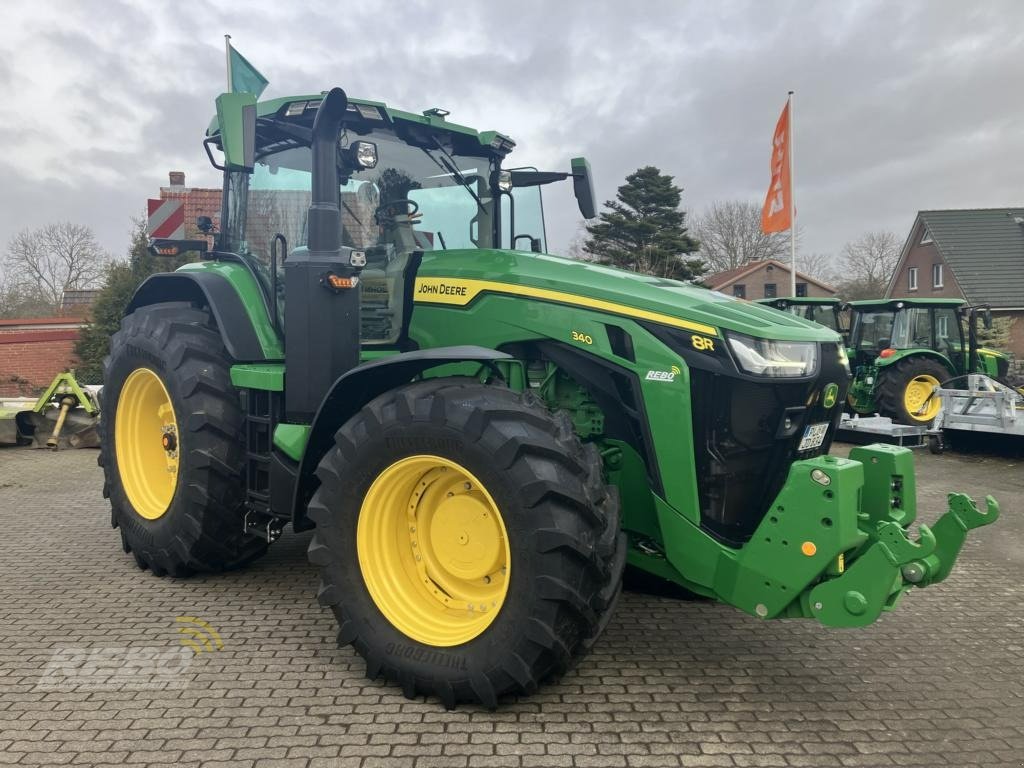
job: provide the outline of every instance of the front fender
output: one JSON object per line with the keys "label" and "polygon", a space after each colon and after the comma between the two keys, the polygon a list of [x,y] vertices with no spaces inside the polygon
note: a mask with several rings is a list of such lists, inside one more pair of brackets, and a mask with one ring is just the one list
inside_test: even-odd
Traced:
{"label": "front fender", "polygon": [[895,350],[894,354],[888,357],[877,357],[874,362],[874,365],[881,370],[909,357],[925,357],[934,360],[943,366],[952,373],[953,371],[950,360],[944,355],[933,350],[922,348],[913,348],[915,349]]}
{"label": "front fender", "polygon": [[475,346],[453,346],[402,353],[372,360],[349,371],[336,380],[315,415],[304,453],[300,463],[292,508],[292,519],[294,530],[304,530],[313,526],[306,520],[306,507],[315,489],[315,470],[321,459],[333,443],[334,433],[364,406],[379,395],[409,382],[427,370],[440,366],[456,363],[475,362],[485,364],[500,360],[511,359],[511,355],[491,349]]}

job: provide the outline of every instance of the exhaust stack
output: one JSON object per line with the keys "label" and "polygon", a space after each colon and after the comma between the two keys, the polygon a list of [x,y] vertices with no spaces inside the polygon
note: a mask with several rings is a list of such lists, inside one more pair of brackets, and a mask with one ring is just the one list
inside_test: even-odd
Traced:
{"label": "exhaust stack", "polygon": [[308,212],[308,246],[295,249],[286,260],[285,350],[287,384],[285,398],[286,419],[310,422],[334,381],[359,363],[360,327],[358,268],[352,265],[352,250],[341,246],[341,224],[339,183],[337,167],[337,142],[348,99],[342,89],[334,88],[322,100],[314,122],[311,149],[311,202]]}

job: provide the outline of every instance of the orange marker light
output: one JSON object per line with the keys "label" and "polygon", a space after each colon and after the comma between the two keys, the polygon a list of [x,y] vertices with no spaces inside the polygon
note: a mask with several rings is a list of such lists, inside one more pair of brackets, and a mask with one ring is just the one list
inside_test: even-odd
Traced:
{"label": "orange marker light", "polygon": [[810,557],[815,555],[817,550],[816,546],[813,542],[809,541],[805,541],[801,546],[801,550],[804,555]]}
{"label": "orange marker light", "polygon": [[896,350],[891,348],[886,348],[879,353],[879,357],[884,358],[888,358],[893,356],[896,352]]}
{"label": "orange marker light", "polygon": [[344,277],[334,274],[330,274],[326,276],[326,281],[330,287],[336,290],[347,289],[355,287],[358,283],[358,277]]}

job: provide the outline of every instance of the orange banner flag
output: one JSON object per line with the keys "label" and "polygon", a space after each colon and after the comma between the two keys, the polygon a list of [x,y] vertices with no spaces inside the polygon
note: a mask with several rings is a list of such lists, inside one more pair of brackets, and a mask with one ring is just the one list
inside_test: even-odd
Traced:
{"label": "orange banner flag", "polygon": [[770,161],[771,180],[762,211],[761,228],[765,233],[782,232],[792,227],[791,214],[790,144],[789,115],[789,102],[787,101],[777,123],[773,137],[771,163]]}

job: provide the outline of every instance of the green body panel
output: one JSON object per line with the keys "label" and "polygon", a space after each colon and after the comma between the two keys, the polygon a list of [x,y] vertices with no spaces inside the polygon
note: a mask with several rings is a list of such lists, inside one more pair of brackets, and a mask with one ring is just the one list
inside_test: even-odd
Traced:
{"label": "green body panel", "polygon": [[893,365],[898,362],[907,358],[917,356],[926,357],[935,360],[945,367],[949,371],[951,376],[955,374],[956,369],[952,362],[947,356],[933,350],[925,348],[912,348],[908,349],[897,349],[888,357],[877,357],[874,364],[877,369],[882,370]]}
{"label": "green body panel", "polygon": [[239,389],[254,389],[284,392],[285,380],[285,367],[283,363],[266,363],[264,364],[241,364],[232,366],[230,372],[232,384]]}
{"label": "green body panel", "polygon": [[304,453],[311,429],[310,425],[301,424],[281,423],[276,426],[273,439],[274,446],[296,462],[300,461]]}
{"label": "green body panel", "polygon": [[267,310],[263,292],[250,271],[243,266],[232,262],[209,260],[187,264],[179,268],[179,272],[205,271],[217,274],[227,280],[238,293],[241,299],[264,354],[268,360],[283,360],[284,354],[283,347]]}

